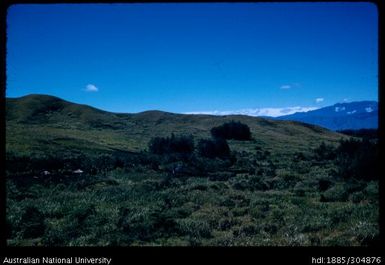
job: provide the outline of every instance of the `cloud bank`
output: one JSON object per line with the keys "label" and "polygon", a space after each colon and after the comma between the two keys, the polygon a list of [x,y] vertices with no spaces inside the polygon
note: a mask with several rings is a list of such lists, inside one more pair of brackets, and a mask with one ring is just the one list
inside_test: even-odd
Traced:
{"label": "cloud bank", "polygon": [[212,111],[204,111],[186,112],[183,114],[199,114],[216,115],[220,116],[227,115],[240,115],[257,116],[261,116],[276,117],[285,115],[289,115],[298,112],[305,112],[313,110],[318,109],[317,107],[306,107],[294,106],[296,107],[276,108],[257,108],[251,109],[253,108],[228,111],[220,111],[216,110]]}

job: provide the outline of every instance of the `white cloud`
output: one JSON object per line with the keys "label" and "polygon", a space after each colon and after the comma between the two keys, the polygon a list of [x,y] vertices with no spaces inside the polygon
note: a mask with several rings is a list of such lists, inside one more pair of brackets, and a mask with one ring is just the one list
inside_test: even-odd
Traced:
{"label": "white cloud", "polygon": [[228,111],[220,111],[216,110],[212,111],[203,111],[187,112],[183,114],[199,114],[216,115],[220,116],[227,115],[237,115],[260,116],[265,116],[274,117],[292,114],[298,112],[305,112],[317,109],[319,108],[314,107],[306,107],[294,106],[296,107],[278,108],[259,108],[251,109],[253,108]]}
{"label": "white cloud", "polygon": [[85,89],[86,92],[97,92],[98,90],[98,89],[95,85],[91,84],[88,84]]}
{"label": "white cloud", "polygon": [[324,101],[324,98],[317,98],[315,99],[316,103],[319,103]]}
{"label": "white cloud", "polygon": [[299,83],[291,83],[287,84],[284,84],[280,86],[281,91],[282,90],[286,90],[300,88],[301,86],[301,84]]}
{"label": "white cloud", "polygon": [[280,89],[285,90],[292,88],[292,86],[290,85],[282,85],[280,88]]}
{"label": "white cloud", "polygon": [[371,111],[372,113],[373,109],[374,108],[369,107],[365,108],[366,112],[370,113]]}
{"label": "white cloud", "polygon": [[346,113],[349,115],[353,114],[357,112],[358,111],[354,110]]}

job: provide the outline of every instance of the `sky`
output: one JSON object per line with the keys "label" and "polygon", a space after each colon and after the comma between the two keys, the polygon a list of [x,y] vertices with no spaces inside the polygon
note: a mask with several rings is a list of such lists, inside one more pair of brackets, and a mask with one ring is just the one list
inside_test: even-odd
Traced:
{"label": "sky", "polygon": [[7,68],[6,97],[18,97],[30,94],[46,94],[113,112],[133,113],[149,110],[158,110],[180,113],[202,113],[224,115],[235,113],[257,116],[274,116],[315,109],[337,103],[365,100],[378,100],[378,17],[376,5],[370,3],[201,3],[111,4],[21,4],[9,7],[7,17]]}

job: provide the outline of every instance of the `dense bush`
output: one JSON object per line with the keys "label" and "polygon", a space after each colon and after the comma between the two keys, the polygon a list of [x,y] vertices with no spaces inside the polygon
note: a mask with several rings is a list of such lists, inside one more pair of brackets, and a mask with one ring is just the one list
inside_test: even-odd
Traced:
{"label": "dense bush", "polygon": [[334,160],[333,161],[337,168],[336,172],[338,176],[347,179],[370,180],[378,179],[378,171],[379,167],[378,160],[378,143],[367,139],[361,140],[350,139],[348,140],[341,140],[338,147],[329,146],[324,143],[321,144],[318,148],[314,149],[314,158],[318,161]]}
{"label": "dense bush", "polygon": [[340,144],[336,151],[336,163],[338,167],[338,173],[341,177],[346,178],[352,178],[366,180],[372,180],[378,178],[379,171],[378,150],[378,144],[372,142],[368,140],[359,141],[355,140],[342,140]]}
{"label": "dense bush", "polygon": [[323,192],[324,191],[325,191],[332,185],[332,181],[330,179],[322,178],[318,180],[318,186],[319,190]]}
{"label": "dense bush", "polygon": [[198,142],[197,149],[200,155],[211,158],[218,157],[222,157],[220,158],[226,157],[230,155],[230,149],[228,145],[226,140],[221,138],[218,138],[213,140],[207,139],[203,139]]}
{"label": "dense bush", "polygon": [[337,131],[337,132],[345,134],[356,137],[360,137],[364,139],[378,139],[378,129],[361,129],[357,130],[343,130]]}
{"label": "dense bush", "polygon": [[360,147],[361,147],[363,142],[358,140],[352,139],[348,139],[350,140],[341,140],[339,145],[336,151],[339,155],[342,154],[354,155],[353,154],[353,153],[359,151]]}
{"label": "dense bush", "polygon": [[239,122],[232,121],[230,122],[224,123],[223,125],[216,127],[215,127],[211,129],[211,133],[214,138],[222,138],[226,139],[243,140],[249,140],[251,139],[251,135],[250,128],[245,124],[243,124]]}
{"label": "dense bush", "polygon": [[172,133],[171,137],[156,137],[151,139],[148,145],[149,150],[151,153],[158,154],[181,153],[192,153],[194,150],[194,144],[192,136],[176,136]]}

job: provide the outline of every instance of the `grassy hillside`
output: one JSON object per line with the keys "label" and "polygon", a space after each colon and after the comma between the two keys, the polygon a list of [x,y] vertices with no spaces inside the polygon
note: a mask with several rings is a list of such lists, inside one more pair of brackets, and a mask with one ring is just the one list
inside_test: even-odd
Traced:
{"label": "grassy hillside", "polygon": [[254,150],[255,146],[264,147],[275,153],[292,153],[298,151],[305,151],[317,146],[322,142],[335,143],[346,136],[319,127],[297,122],[285,121],[277,121],[261,118],[235,115],[223,116],[199,115],[186,115],[169,113],[157,111],[148,111],[136,114],[119,114],[102,111],[88,106],[71,103],[52,96],[40,95],[31,95],[20,98],[14,99],[7,99],[6,106],[6,147],[7,151],[26,154],[43,155],[48,153],[63,152],[81,152],[92,153],[96,151],[105,152],[117,150],[138,152],[146,149],[148,141],[154,136],[166,136],[172,133],[179,134],[192,134],[196,139],[209,137],[211,128],[232,120],[239,121],[249,126],[254,140],[252,144],[243,145],[234,141],[229,143],[233,148],[246,151]]}
{"label": "grassy hillside", "polygon": [[[360,141],[353,140],[348,136],[303,123],[242,116],[183,115],[156,111],[148,111],[136,114],[121,114],[105,112],[88,106],[71,103],[51,96],[31,95],[16,99],[7,99],[6,106],[6,197],[7,244],[13,246],[259,246],[357,246],[378,244],[379,236],[378,163],[378,145],[375,139]],[[251,131],[251,138],[234,140],[214,139],[209,130],[230,121],[240,121],[243,128]],[[148,143],[163,143],[157,146]]]}

